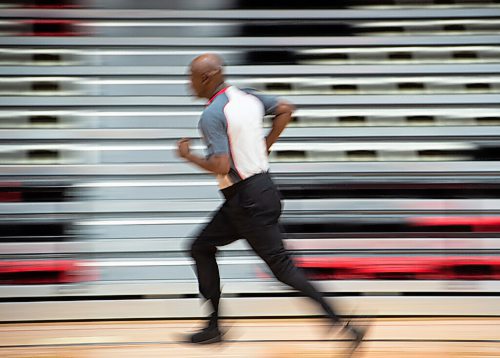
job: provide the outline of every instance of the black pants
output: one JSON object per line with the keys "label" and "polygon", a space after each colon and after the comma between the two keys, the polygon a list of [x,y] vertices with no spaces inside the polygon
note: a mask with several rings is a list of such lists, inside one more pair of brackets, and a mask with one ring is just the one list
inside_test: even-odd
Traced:
{"label": "black pants", "polygon": [[218,317],[219,303],[221,294],[220,285],[220,277],[216,259],[217,247],[229,244],[241,238],[246,239],[252,248],[268,265],[277,279],[316,301],[333,321],[337,322],[338,318],[319,292],[310,284],[301,270],[295,266],[283,245],[282,235],[278,223],[281,212],[281,202],[279,193],[267,172],[253,176],[226,189],[222,190],[226,200],[209,223],[201,232],[191,245],[191,255],[195,261],[200,292],[206,299],[211,301],[215,317]]}

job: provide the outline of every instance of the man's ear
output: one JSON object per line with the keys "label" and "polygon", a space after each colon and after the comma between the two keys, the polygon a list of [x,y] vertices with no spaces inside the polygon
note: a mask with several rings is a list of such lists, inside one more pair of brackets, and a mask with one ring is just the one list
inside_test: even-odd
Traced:
{"label": "man's ear", "polygon": [[202,84],[205,84],[209,81],[210,77],[208,73],[204,73],[203,75],[202,73],[202,77],[201,80]]}

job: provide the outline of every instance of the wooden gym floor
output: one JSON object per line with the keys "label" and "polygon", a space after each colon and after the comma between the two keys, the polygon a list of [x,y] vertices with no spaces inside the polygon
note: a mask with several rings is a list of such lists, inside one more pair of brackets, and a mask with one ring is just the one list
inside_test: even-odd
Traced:
{"label": "wooden gym floor", "polygon": [[[80,322],[8,324],[0,324],[0,358],[96,358],[198,357],[252,357],[273,358],[296,357],[341,357],[345,354],[346,338],[334,332],[328,334],[326,321],[319,319],[237,319],[224,321],[223,325],[230,327],[225,344],[191,347],[181,342],[182,334],[196,329],[202,322],[177,320]],[[370,320],[370,330],[356,357],[393,358],[500,357],[500,318],[378,318]]]}

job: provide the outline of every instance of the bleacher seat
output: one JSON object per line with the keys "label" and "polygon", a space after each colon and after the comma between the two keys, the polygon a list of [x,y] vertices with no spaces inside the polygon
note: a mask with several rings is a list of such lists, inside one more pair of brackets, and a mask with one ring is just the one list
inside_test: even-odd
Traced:
{"label": "bleacher seat", "polygon": [[[284,197],[283,227],[287,245],[299,266],[329,294],[339,290],[355,296],[378,292],[377,304],[382,307],[381,294],[396,295],[425,294],[463,295],[462,300],[475,300],[471,292],[486,294],[499,289],[499,252],[500,104],[500,4],[495,0],[307,1],[187,0],[169,1],[13,0],[0,4],[0,273],[2,305],[29,298],[34,301],[52,297],[43,315],[34,311],[32,317],[60,317],[56,304],[68,295],[74,300],[126,299],[147,317],[164,317],[162,310],[141,311],[141,302],[163,298],[176,308],[180,298],[195,298],[198,291],[185,246],[221,202],[214,178],[179,160],[175,154],[175,140],[188,136],[199,154],[204,149],[196,125],[204,103],[190,98],[187,71],[190,59],[206,51],[218,52],[225,58],[229,83],[280,95],[298,106],[292,122],[270,154],[271,169]],[[269,282],[263,263],[252,255],[243,241],[221,249],[221,273],[230,301],[282,295],[286,288]],[[110,317],[96,305],[92,314],[73,312],[75,318]],[[142,318],[125,312],[120,318]],[[390,314],[390,299],[384,309]],[[262,306],[263,315],[272,314]]]}

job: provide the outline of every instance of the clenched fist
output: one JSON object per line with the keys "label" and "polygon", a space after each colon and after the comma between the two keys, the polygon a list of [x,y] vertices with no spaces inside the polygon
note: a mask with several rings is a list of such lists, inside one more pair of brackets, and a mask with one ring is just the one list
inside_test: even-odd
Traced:
{"label": "clenched fist", "polygon": [[186,158],[190,153],[190,139],[188,138],[183,138],[177,142],[178,149],[177,150],[177,155],[182,158]]}

